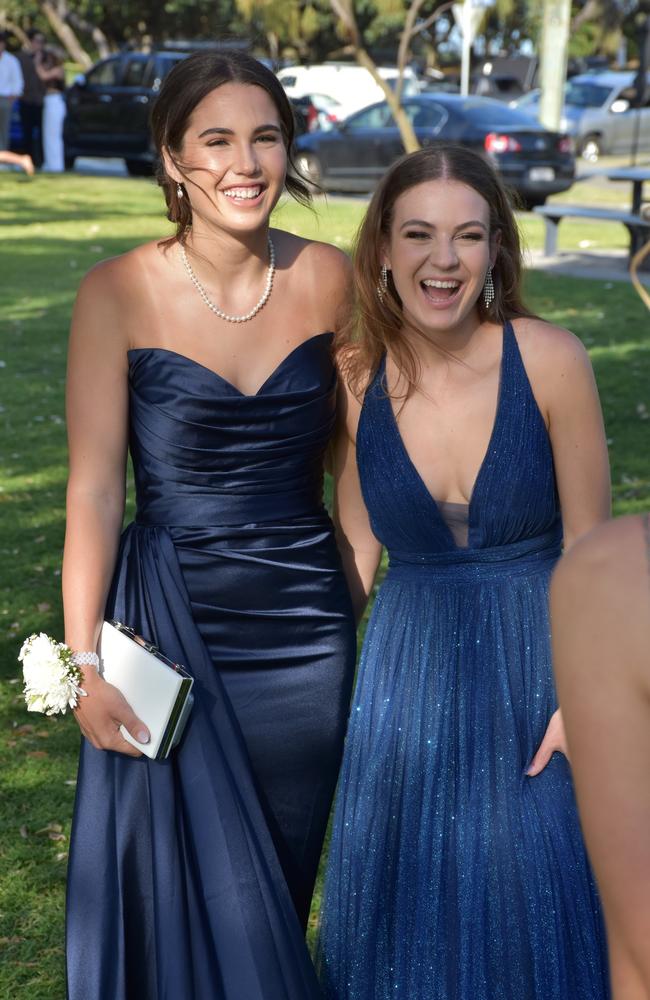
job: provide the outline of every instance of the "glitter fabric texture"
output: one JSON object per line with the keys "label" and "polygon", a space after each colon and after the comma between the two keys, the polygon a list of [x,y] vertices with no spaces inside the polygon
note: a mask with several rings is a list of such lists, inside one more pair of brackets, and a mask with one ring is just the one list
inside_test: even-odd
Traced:
{"label": "glitter fabric texture", "polygon": [[549,438],[526,374],[512,327],[505,325],[498,406],[492,437],[470,501],[467,547],[459,548],[406,452],[383,385],[383,365],[366,394],[356,445],[362,484],[374,531],[389,550],[389,571],[377,597],[366,635],[341,774],[327,871],[318,962],[325,995],[334,1000],[604,1000],[609,996],[605,938],[598,896],[583,846],[568,761],[558,752],[538,778],[525,775],[556,705],[550,654],[547,583],[561,547],[561,525]]}

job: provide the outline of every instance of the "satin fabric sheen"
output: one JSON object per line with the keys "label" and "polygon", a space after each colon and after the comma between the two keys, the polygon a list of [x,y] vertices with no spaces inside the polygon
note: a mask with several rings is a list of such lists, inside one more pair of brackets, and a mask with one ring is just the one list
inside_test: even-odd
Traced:
{"label": "satin fabric sheen", "polygon": [[468,546],[459,548],[404,446],[385,388],[383,363],[365,396],[357,437],[359,473],[374,532],[389,551],[389,569],[375,602],[364,643],[337,799],[325,886],[319,964],[326,997],[336,1000],[603,1000],[609,996],[605,938],[599,901],[583,846],[568,761],[558,752],[537,778],[525,774],[557,705],[552,673],[548,611],[548,582],[561,548],[562,532],[550,440],[529,383],[513,329],[506,324],[496,421],[469,507]]}
{"label": "satin fabric sheen", "polygon": [[320,334],[303,343],[283,361],[255,395],[244,395],[217,373],[180,354],[158,348],[130,350],[130,444],[136,480],[137,515],[123,536],[107,611],[157,643],[166,656],[184,664],[195,678],[195,703],[182,743],[164,763],[100,751],[82,741],[69,870],[67,920],[68,997],[74,1000],[313,1000],[321,994],[302,935],[341,755],[354,664],[355,638],[351,605],[322,496],[323,456],[335,419],[336,376],[330,356],[331,334]]}

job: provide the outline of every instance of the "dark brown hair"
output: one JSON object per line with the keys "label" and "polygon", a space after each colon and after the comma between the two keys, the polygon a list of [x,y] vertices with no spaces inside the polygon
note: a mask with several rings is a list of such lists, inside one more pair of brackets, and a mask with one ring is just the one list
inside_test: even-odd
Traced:
{"label": "dark brown hair", "polygon": [[152,111],[151,122],[152,135],[159,157],[157,179],[164,192],[167,208],[167,216],[177,227],[175,236],[168,242],[183,241],[192,222],[192,213],[188,198],[177,198],[177,185],[167,173],[162,155],[163,147],[173,156],[179,154],[192,112],[209,93],[226,83],[238,83],[260,87],[269,94],[278,112],[289,168],[285,182],[286,189],[295,199],[304,204],[311,203],[311,193],[306,183],[300,176],[293,159],[292,150],[295,133],[295,124],[293,110],[282,86],[274,74],[256,59],[243,52],[198,52],[178,62],[166,76]]}
{"label": "dark brown hair", "polygon": [[404,323],[402,304],[389,272],[387,291],[380,297],[377,292],[384,247],[389,239],[395,203],[400,196],[416,185],[438,179],[459,181],[477,191],[488,203],[490,238],[500,233],[500,241],[493,271],[495,298],[488,309],[481,296],[477,303],[480,320],[501,323],[518,316],[532,316],[522,301],[521,286],[521,246],[518,228],[508,195],[494,168],[483,156],[459,145],[438,143],[402,157],[385,174],[373,196],[357,236],[354,254],[355,302],[351,321],[339,336],[337,344],[346,378],[355,392],[360,393],[376,369],[385,351],[389,349],[409,386],[408,396],[419,380],[419,367],[415,353],[402,334]]}

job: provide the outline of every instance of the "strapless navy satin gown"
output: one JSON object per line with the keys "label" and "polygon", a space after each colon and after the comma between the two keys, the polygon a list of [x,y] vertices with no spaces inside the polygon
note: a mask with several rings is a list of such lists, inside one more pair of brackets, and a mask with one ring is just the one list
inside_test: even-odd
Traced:
{"label": "strapless navy satin gown", "polygon": [[165,763],[98,751],[83,740],[69,866],[67,925],[68,988],[70,1000],[309,1000],[320,994],[302,934],[340,761],[355,656],[355,632],[349,596],[322,498],[323,455],[335,420],[336,377],[330,354],[331,334],[321,334],[297,347],[252,397],[243,394],[216,373],[177,353],[157,348],[130,350],[130,445],[136,480],[137,516],[123,536],[107,613],[133,626],[195,675],[195,705],[181,745]]}
{"label": "strapless navy satin gown", "polygon": [[541,775],[530,779],[525,773],[556,707],[549,634],[548,582],[561,546],[562,531],[549,437],[529,383],[511,325],[505,326],[499,397],[493,435],[470,499],[468,547],[459,548],[405,449],[383,383],[383,364],[366,394],[358,429],[357,454],[363,491],[375,533],[388,549],[389,569],[377,597],[365,639],[340,782],[327,871],[321,942],[322,975],[327,997],[338,1000],[603,1000],[609,995],[605,940],[599,902],[583,845],[568,761],[557,752]]}

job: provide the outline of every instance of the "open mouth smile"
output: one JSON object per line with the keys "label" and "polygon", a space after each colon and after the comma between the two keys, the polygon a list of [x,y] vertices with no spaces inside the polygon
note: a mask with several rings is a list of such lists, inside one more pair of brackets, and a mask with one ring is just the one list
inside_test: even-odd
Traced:
{"label": "open mouth smile", "polygon": [[435,279],[429,278],[420,282],[420,286],[428,303],[437,308],[446,308],[456,300],[462,287],[462,282],[456,279]]}
{"label": "open mouth smile", "polygon": [[235,186],[220,190],[222,194],[234,203],[251,205],[259,202],[266,188],[261,184],[246,186]]}

